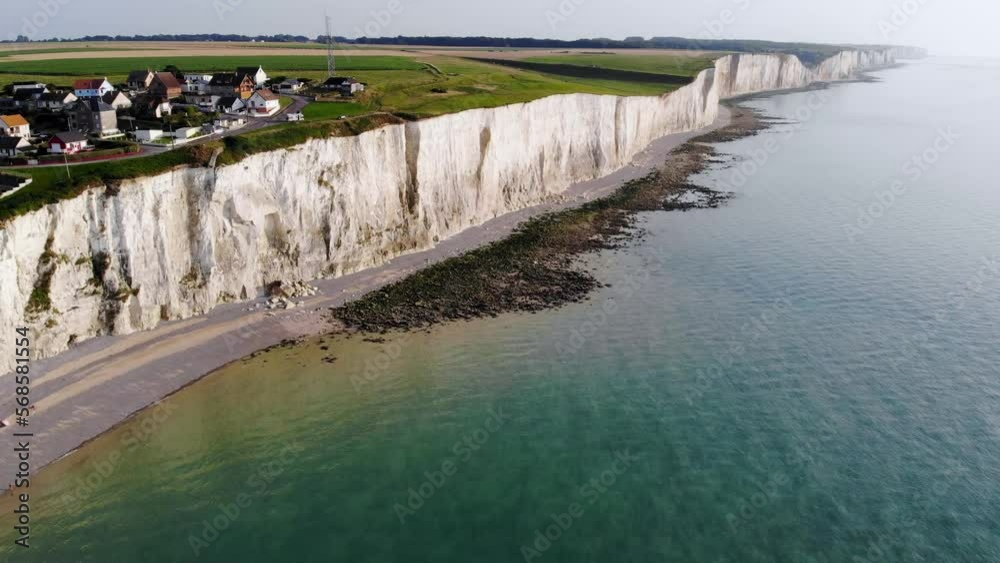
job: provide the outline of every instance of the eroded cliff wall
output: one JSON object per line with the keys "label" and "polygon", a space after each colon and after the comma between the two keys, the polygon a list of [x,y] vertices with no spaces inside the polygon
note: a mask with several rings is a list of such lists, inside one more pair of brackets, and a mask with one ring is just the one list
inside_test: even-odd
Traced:
{"label": "eroded cliff wall", "polygon": [[[705,127],[717,119],[719,99],[765,91],[802,87],[814,82],[847,79],[861,70],[893,62],[890,51],[844,52],[811,70],[792,55],[731,55],[718,60],[715,69],[702,72],[693,83],[663,97],[555,96],[524,104],[475,110],[379,129],[353,137],[315,140],[291,149],[256,155],[236,165],[216,168],[190,168],[123,183],[112,190],[102,187],[13,220],[0,231],[0,326],[30,326],[36,356],[51,356],[80,341],[102,334],[124,334],[152,328],[162,321],[206,313],[218,304],[258,296],[259,288],[273,280],[304,280],[341,275],[382,264],[398,255],[431,247],[438,241],[504,213],[536,204],[578,182],[600,177],[626,165],[656,137]],[[12,330],[0,331],[0,348],[11,349]]]}

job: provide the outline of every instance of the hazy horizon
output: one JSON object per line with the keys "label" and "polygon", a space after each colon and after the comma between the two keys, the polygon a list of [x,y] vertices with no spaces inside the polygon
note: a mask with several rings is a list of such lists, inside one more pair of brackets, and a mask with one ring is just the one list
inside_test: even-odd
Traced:
{"label": "hazy horizon", "polygon": [[938,55],[1000,56],[1000,39],[993,34],[992,25],[1000,14],[1000,6],[977,0],[955,0],[947,4],[928,0],[846,0],[836,3],[771,0],[713,0],[702,2],[639,0],[509,0],[503,3],[476,3],[451,0],[361,0],[343,5],[313,0],[284,0],[281,11],[273,11],[273,4],[258,0],[176,0],[150,18],[148,5],[124,0],[39,0],[8,5],[2,37],[10,40],[22,34],[34,40],[102,35],[137,35],[214,33],[252,35],[290,34],[314,37],[324,33],[323,13],[330,13],[335,36],[472,36],[531,37],[567,40],[602,37],[621,39],[631,36],[674,36],[707,39],[740,39],[845,44],[889,44],[921,46]]}

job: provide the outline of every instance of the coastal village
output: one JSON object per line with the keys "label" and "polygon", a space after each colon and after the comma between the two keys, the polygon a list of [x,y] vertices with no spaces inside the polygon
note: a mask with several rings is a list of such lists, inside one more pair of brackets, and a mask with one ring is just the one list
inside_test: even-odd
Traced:
{"label": "coastal village", "polygon": [[[304,121],[302,108],[319,97],[353,97],[367,86],[352,77],[332,77],[321,83],[304,78],[271,78],[263,66],[238,67],[230,72],[202,73],[183,73],[172,66],[162,70],[141,69],[130,72],[123,84],[113,84],[105,77],[81,78],[70,87],[62,88],[40,82],[16,82],[7,86],[0,96],[0,167],[31,167],[139,157],[192,143],[285,122]],[[13,180],[0,182],[0,197],[11,194],[27,184],[17,177],[0,175]]]}

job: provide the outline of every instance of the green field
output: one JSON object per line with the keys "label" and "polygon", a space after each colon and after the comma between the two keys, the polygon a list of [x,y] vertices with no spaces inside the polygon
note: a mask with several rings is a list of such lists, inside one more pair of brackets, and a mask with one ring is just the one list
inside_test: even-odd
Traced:
{"label": "green field", "polygon": [[323,120],[338,119],[342,116],[352,117],[361,114],[371,112],[369,106],[362,104],[350,102],[317,102],[307,105],[303,111],[305,118],[310,121]]}
{"label": "green field", "polygon": [[701,71],[714,66],[714,62],[722,54],[710,56],[637,55],[626,54],[576,54],[572,55],[527,57],[524,61],[551,64],[564,64],[629,71],[688,76],[695,76]]}
{"label": "green field", "polygon": [[[184,72],[232,71],[241,66],[252,66],[261,65],[272,75],[293,71],[325,71],[327,67],[327,57],[306,55],[262,56],[235,56],[172,57],[166,56],[139,58],[104,58],[0,62],[0,73],[41,76],[124,76],[133,70],[149,68],[159,70],[173,64]],[[346,72],[362,70],[419,70],[424,66],[408,57],[392,56],[354,56],[337,58],[338,69]]]}
{"label": "green field", "polygon": [[[0,58],[16,55],[51,54],[71,53],[97,51],[126,52],[133,50],[128,48],[104,48],[82,47],[73,47],[42,49],[24,49],[0,47]],[[149,49],[152,50],[161,50],[159,49]]]}

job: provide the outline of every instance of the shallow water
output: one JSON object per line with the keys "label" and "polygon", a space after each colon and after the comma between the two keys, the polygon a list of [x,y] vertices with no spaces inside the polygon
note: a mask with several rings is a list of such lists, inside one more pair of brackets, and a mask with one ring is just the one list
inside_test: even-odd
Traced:
{"label": "shallow water", "polygon": [[[5,534],[0,551],[21,561],[433,561],[437,562],[582,561],[786,562],[879,560],[1000,561],[1000,383],[996,366],[1000,357],[1000,196],[994,171],[1000,68],[982,61],[933,59],[877,73],[882,80],[753,100],[750,105],[789,122],[753,138],[722,146],[728,161],[699,180],[737,193],[723,209],[644,215],[645,239],[632,247],[591,257],[586,262],[608,286],[588,302],[545,313],[455,324],[383,342],[341,339],[267,353],[213,375],[49,468],[34,481],[32,548],[25,557]],[[915,156],[933,163],[903,167]]]}

